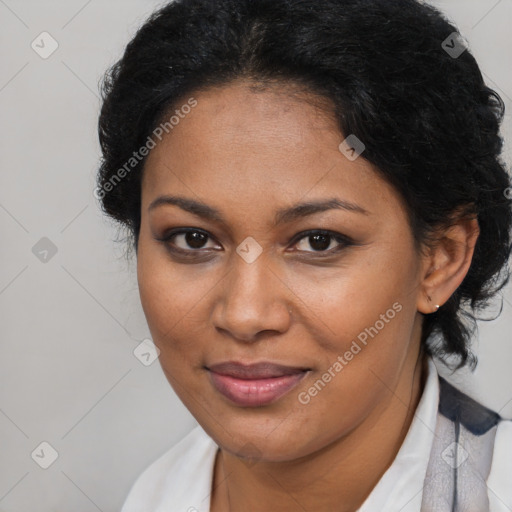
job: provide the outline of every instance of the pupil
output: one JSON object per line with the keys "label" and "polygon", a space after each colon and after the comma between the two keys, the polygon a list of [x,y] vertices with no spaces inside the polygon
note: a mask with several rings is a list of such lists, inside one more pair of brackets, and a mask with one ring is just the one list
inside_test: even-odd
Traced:
{"label": "pupil", "polygon": [[190,232],[186,233],[186,241],[189,246],[195,248],[201,248],[205,241],[206,236],[202,233],[196,232]]}
{"label": "pupil", "polygon": [[[329,241],[330,235],[314,234],[316,235],[310,235],[310,242],[312,247],[316,250],[320,250],[327,249],[329,246]],[[318,247],[318,243],[317,245],[318,240],[320,240],[320,247]],[[311,239],[315,240],[315,242],[311,244]],[[316,242],[316,246],[315,248],[315,244]]]}

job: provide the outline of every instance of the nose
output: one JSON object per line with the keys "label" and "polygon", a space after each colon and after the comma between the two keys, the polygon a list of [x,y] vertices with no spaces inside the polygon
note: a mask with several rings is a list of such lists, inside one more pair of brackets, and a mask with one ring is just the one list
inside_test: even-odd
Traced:
{"label": "nose", "polygon": [[231,270],[219,284],[213,315],[213,322],[216,329],[238,341],[249,343],[257,341],[266,333],[283,333],[289,328],[291,320],[290,290],[278,275],[277,271],[271,269],[263,257],[258,258],[255,262],[248,263],[236,255],[237,260]]}

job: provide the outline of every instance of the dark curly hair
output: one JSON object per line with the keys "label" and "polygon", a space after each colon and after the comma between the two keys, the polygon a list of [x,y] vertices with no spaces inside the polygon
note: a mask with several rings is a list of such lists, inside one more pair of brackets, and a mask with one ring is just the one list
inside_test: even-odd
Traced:
{"label": "dark curly hair", "polygon": [[[500,96],[484,84],[480,69],[452,23],[433,7],[414,0],[175,0],[154,12],[128,44],[123,57],[108,70],[100,84],[103,102],[98,125],[102,157],[95,194],[107,214],[121,223],[128,233],[129,246],[137,250],[140,225],[141,181],[145,158],[132,159],[135,150],[143,146],[162,119],[193,93],[243,78],[260,85],[273,81],[298,85],[331,101],[342,134],[357,136],[366,146],[363,157],[378,168],[378,172],[400,192],[408,209],[412,232],[419,250],[433,242],[436,230],[464,218],[478,218],[480,233],[469,272],[457,290],[437,312],[424,316],[422,343],[427,352],[446,362],[453,356],[459,361],[457,368],[470,364],[473,369],[477,361],[469,346],[476,324],[475,310],[488,306],[491,298],[508,282],[510,275],[507,265],[511,250],[511,209],[510,178],[500,157],[503,141],[498,132],[505,108]],[[460,55],[449,51],[458,47]]]}

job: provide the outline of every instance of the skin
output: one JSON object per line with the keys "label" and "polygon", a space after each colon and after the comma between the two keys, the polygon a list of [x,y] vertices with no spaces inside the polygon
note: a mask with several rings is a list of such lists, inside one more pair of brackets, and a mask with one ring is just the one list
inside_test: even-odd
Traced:
{"label": "skin", "polygon": [[[463,220],[440,234],[437,246],[419,253],[415,246],[406,211],[397,191],[379,176],[373,166],[361,157],[351,162],[337,148],[344,139],[326,103],[281,83],[255,91],[248,82],[240,81],[194,94],[198,105],[151,151],[144,168],[137,272],[142,304],[163,371],[178,396],[220,448],[215,464],[211,511],[356,511],[396,456],[408,430],[424,386],[425,357],[419,346],[423,314],[430,314],[458,288],[469,268],[478,232],[477,220]],[[247,363],[265,361],[311,369],[299,386],[272,404],[248,409],[232,404],[212,386],[206,365],[232,360]],[[308,390],[366,328],[372,326],[397,302],[402,308],[307,405],[300,402],[297,395]],[[333,209],[273,226],[275,211],[300,202],[334,197],[357,204],[368,213]],[[148,209],[157,197],[173,194],[203,202],[220,211],[226,223],[205,219],[170,204]],[[351,237],[356,244],[346,246],[329,237],[323,250],[307,235],[294,241],[297,234],[310,229],[328,230]],[[190,245],[182,234],[166,242],[158,241],[173,228],[196,228],[208,233],[202,244]],[[257,241],[263,252],[250,264],[235,251],[248,236]],[[189,250],[190,258],[171,253],[171,246]]]}

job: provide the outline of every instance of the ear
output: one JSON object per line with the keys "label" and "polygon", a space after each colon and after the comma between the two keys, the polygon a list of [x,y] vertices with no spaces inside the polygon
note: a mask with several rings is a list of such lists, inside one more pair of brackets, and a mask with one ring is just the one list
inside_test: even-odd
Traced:
{"label": "ear", "polygon": [[468,273],[472,260],[476,244],[480,231],[477,219],[463,218],[455,224],[437,234],[436,243],[429,250],[423,261],[420,289],[417,304],[418,311],[425,314],[435,313],[438,309],[437,305],[442,306],[458,288]]}

